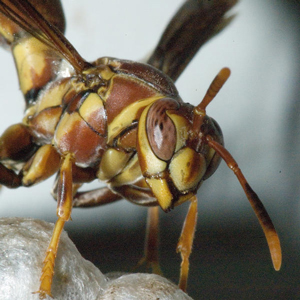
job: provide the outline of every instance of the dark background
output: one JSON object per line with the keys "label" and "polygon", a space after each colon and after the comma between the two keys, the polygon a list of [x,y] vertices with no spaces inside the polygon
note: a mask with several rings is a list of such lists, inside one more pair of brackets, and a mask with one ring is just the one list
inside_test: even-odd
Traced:
{"label": "dark background", "polygon": [[[199,203],[199,218],[191,264],[188,292],[195,299],[300,299],[300,259],[299,255],[300,211],[300,93],[299,89],[300,69],[299,51],[300,47],[299,1],[259,0],[244,0],[233,10],[237,15],[235,21],[221,34],[209,42],[199,53],[179,79],[177,85],[183,100],[195,104],[199,103],[213,77],[224,66],[231,67],[232,75],[224,88],[207,110],[208,114],[216,119],[223,130],[226,146],[238,162],[250,184],[262,199],[280,235],[283,253],[283,264],[280,272],[274,271],[263,234],[247,199],[232,172],[222,163],[214,176],[205,182],[198,193]],[[87,60],[92,60],[105,55],[136,60],[141,60],[151,53],[163,29],[182,1],[178,0],[146,1],[131,0],[125,1],[81,1],[63,0],[67,23],[67,37]],[[116,204],[98,208],[73,210],[72,220],[65,228],[83,256],[96,264],[103,273],[114,271],[129,271],[142,256],[147,209],[122,201]],[[35,187],[15,190],[2,189],[0,205],[0,216],[32,217],[55,222],[56,203],[52,200],[49,191],[53,182],[49,180]],[[22,100],[12,59],[8,52],[1,50],[0,55],[1,96],[0,125],[2,131],[11,124],[21,121],[24,106]],[[175,249],[187,209],[185,204],[167,214],[161,213],[161,264],[166,277],[177,282],[179,271],[180,259]],[[100,184],[93,183],[92,188]]]}

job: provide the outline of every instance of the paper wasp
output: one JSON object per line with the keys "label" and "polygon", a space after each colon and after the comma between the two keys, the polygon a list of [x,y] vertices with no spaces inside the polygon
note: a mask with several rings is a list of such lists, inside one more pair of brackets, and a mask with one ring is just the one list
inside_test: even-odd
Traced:
{"label": "paper wasp", "polygon": [[[0,183],[11,188],[33,185],[57,173],[53,194],[57,201],[57,213],[58,217],[44,263],[39,291],[41,299],[50,294],[54,266],[60,235],[66,221],[70,219],[72,207],[96,206],[114,202],[124,198],[135,204],[149,207],[149,233],[145,260],[157,267],[156,247],[157,207],[161,207],[166,212],[186,201],[190,201],[190,206],[177,248],[182,258],[179,286],[185,291],[197,215],[197,204],[196,193],[203,181],[213,174],[222,158],[238,178],[266,236],[275,270],[279,270],[281,265],[281,252],[279,239],[271,220],[259,198],[249,185],[234,159],[224,147],[222,132],[216,121],[206,115],[206,109],[231,74],[228,68],[222,69],[212,83],[200,104],[195,107],[182,101],[173,82],[178,78],[200,47],[211,37],[223,29],[231,20],[223,15],[235,4],[236,0],[203,1],[189,0],[185,2],[171,21],[147,64],[107,57],[100,58],[91,64],[83,59],[62,33],[65,27],[62,9],[59,0],[43,2],[36,0],[0,0],[0,41],[2,45],[10,47],[15,60],[21,88],[26,104],[26,111],[23,121],[8,128],[0,138]],[[82,184],[97,179],[107,182],[107,187],[85,192],[78,191]]]}

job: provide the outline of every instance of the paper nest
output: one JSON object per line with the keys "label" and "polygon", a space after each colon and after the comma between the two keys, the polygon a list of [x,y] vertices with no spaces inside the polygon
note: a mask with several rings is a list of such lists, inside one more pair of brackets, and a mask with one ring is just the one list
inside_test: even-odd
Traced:
{"label": "paper nest", "polygon": [[[54,278],[52,288],[52,294],[55,300],[121,300],[125,299],[136,300],[140,299],[147,300],[167,300],[192,299],[175,285],[166,279],[158,275],[137,273],[134,274],[116,275],[117,274],[105,276],[90,262],[83,258],[65,232],[63,231],[56,261]],[[0,300],[35,300],[39,299],[39,295],[31,293],[38,290],[39,286],[39,280],[46,250],[52,234],[53,225],[39,220],[16,218],[2,218],[0,221]]]}

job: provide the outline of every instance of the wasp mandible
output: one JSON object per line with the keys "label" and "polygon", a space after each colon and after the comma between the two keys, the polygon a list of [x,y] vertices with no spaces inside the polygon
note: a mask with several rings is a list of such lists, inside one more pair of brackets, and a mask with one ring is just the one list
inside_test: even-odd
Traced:
{"label": "wasp mandible", "polygon": [[[198,50],[206,41],[224,28],[232,20],[224,15],[238,1],[232,0],[204,1],[190,0],[185,2],[169,24],[147,64],[107,57],[100,58],[91,63],[83,59],[63,34],[65,25],[61,4],[58,0],[44,2],[36,0],[0,0],[0,41],[2,45],[10,48],[14,57],[21,89],[25,99],[26,111],[22,122],[9,127],[0,138],[0,183],[11,188],[33,185],[57,173],[53,194],[57,201],[57,219],[44,263],[39,291],[40,299],[50,295],[55,261],[60,235],[66,221],[70,219],[72,207],[101,205],[124,199],[136,204],[150,207],[149,230],[156,231],[157,206],[166,212],[186,201],[190,201],[190,206],[177,248],[182,258],[179,286],[185,291],[197,216],[197,191],[202,183],[214,173],[222,158],[239,180],[266,236],[275,270],[279,270],[281,265],[281,252],[279,239],[271,220],[259,198],[249,185],[234,159],[224,147],[222,132],[217,122],[206,114],[206,108],[219,91],[230,75],[229,69],[225,68],[216,76],[200,104],[194,107],[181,99],[174,83]],[[79,193],[81,185],[97,178],[107,183],[107,187]],[[147,260],[156,264],[156,255],[147,253]],[[149,238],[148,245],[154,242]]]}

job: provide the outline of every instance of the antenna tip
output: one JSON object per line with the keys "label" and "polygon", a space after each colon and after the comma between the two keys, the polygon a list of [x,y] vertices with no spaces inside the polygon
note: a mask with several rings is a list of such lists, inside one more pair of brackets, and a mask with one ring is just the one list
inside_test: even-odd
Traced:
{"label": "antenna tip", "polygon": [[219,77],[223,79],[224,82],[228,79],[231,73],[230,69],[227,67],[223,67],[225,68],[222,68],[218,75]]}

